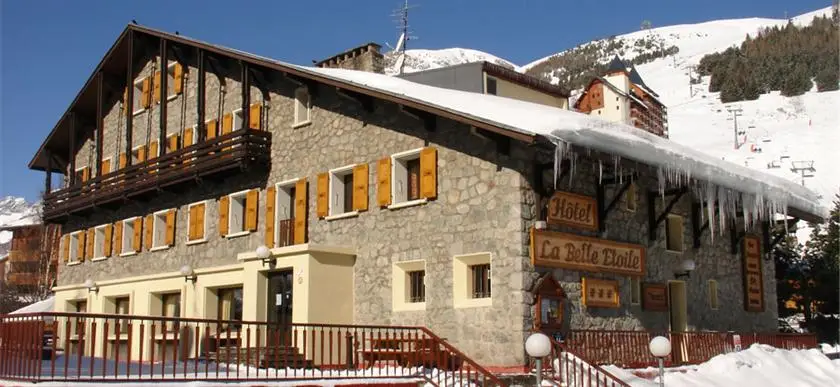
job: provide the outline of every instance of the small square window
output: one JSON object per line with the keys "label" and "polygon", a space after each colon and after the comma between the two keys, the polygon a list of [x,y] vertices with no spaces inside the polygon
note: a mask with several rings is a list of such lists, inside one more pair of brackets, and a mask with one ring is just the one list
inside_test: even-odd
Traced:
{"label": "small square window", "polygon": [[120,250],[122,254],[130,254],[136,252],[134,244],[135,231],[136,221],[140,218],[136,217],[132,217],[123,221],[121,246]]}
{"label": "small square window", "polygon": [[630,299],[632,305],[636,305],[640,304],[641,296],[641,290],[640,281],[639,277],[630,277],[630,285],[631,295]]}
{"label": "small square window", "polygon": [[167,226],[167,216],[170,210],[162,210],[154,213],[152,222],[153,226],[152,236],[153,234],[152,243],[153,248],[163,247],[167,246],[166,240]]}
{"label": "small square window", "polygon": [[486,264],[470,265],[471,277],[472,298],[476,299],[483,298],[491,298],[491,287],[490,264]]}
{"label": "small square window", "polygon": [[234,131],[242,129],[243,125],[243,112],[241,108],[233,111],[233,115],[232,130]]}
{"label": "small square window", "polygon": [[329,192],[330,196],[329,205],[329,215],[337,215],[353,212],[353,168],[355,164],[330,171],[330,179]]}
{"label": "small square window", "polygon": [[301,125],[311,122],[311,106],[310,95],[307,87],[300,87],[295,90],[295,97],[294,126]]}
{"label": "small square window", "polygon": [[666,250],[674,252],[683,252],[683,218],[677,215],[669,214],[666,220]]}
{"label": "small square window", "polygon": [[486,76],[486,94],[496,95],[497,93],[497,80],[494,78],[488,76],[487,78]]}
{"label": "small square window", "polygon": [[399,154],[392,156],[392,203],[394,204],[421,199],[420,190],[420,149],[415,150]]}
{"label": "small square window", "polygon": [[418,270],[414,271],[407,272],[409,279],[409,302],[414,303],[425,302],[425,270]]}
{"label": "small square window", "polygon": [[228,234],[234,234],[245,231],[245,221],[246,209],[247,191],[240,192],[230,195],[229,223]]}
{"label": "small square window", "polygon": [[392,270],[392,285],[393,309],[396,311],[406,311],[421,310],[425,309],[425,260],[417,260],[411,261],[394,262]]}

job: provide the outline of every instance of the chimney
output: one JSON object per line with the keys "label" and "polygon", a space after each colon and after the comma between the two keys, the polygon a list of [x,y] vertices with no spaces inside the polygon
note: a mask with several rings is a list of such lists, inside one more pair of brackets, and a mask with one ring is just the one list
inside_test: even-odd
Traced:
{"label": "chimney", "polygon": [[384,63],[383,56],[380,52],[381,45],[371,42],[353,48],[328,58],[315,63],[315,67],[328,68],[336,68],[349,69],[377,73],[384,73]]}

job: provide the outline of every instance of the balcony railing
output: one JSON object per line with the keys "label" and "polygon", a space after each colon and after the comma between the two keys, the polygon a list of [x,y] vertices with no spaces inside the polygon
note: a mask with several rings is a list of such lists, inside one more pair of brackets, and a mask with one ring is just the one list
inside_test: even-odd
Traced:
{"label": "balcony railing", "polygon": [[269,132],[249,129],[242,129],[195,144],[118,170],[89,180],[84,183],[49,193],[44,196],[44,218],[49,220],[96,206],[103,205],[148,192],[228,170],[254,164],[267,165],[270,161],[270,151],[271,137]]}

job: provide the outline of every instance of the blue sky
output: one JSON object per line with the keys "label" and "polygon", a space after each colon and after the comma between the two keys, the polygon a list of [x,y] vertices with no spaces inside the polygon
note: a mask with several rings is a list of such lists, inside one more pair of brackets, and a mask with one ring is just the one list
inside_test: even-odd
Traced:
{"label": "blue sky", "polygon": [[[43,188],[44,173],[28,170],[26,165],[97,64],[127,23],[133,18],[140,24],[255,53],[299,64],[307,64],[367,41],[393,44],[397,37],[396,26],[390,15],[402,0],[237,1],[83,0],[1,0],[0,5],[0,154],[0,197],[13,194],[34,202]],[[411,0],[419,6],[410,13],[411,29],[420,40],[409,42],[409,48],[428,48],[467,47],[488,52],[521,65],[586,41],[637,30],[643,20],[650,20],[654,26],[699,22],[725,18],[757,17],[782,18],[829,6],[830,0],[708,0],[704,1],[664,0],[604,1],[518,0]]]}

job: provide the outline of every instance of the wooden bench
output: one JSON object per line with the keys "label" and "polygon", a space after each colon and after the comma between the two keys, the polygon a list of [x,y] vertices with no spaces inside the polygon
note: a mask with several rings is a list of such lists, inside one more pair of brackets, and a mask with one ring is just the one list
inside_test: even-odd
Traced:
{"label": "wooden bench", "polygon": [[453,370],[460,366],[460,362],[447,351],[443,350],[429,338],[373,338],[369,340],[370,346],[360,351],[361,363],[368,367],[380,361],[392,361],[403,367],[420,366],[442,368]]}

